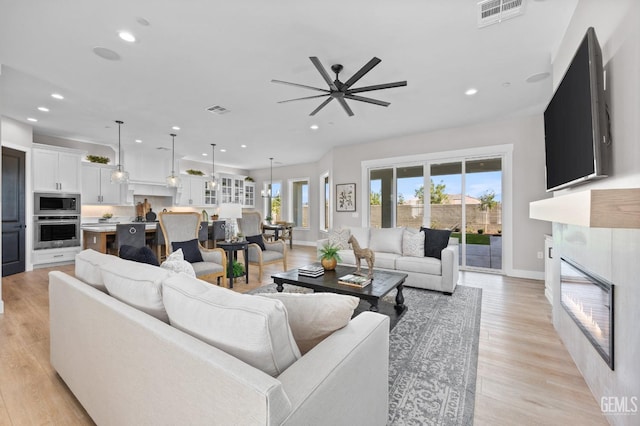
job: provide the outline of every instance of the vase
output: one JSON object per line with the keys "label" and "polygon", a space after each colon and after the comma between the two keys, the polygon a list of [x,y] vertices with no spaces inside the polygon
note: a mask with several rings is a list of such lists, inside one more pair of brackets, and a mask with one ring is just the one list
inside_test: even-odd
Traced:
{"label": "vase", "polygon": [[324,269],[328,271],[333,270],[335,269],[337,264],[337,260],[334,258],[329,259],[325,258],[321,258],[321,263]]}

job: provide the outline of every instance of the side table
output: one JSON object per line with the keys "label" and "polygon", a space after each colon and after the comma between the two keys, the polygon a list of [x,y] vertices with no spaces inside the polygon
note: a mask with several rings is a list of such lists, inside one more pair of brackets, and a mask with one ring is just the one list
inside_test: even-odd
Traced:
{"label": "side table", "polygon": [[233,264],[234,260],[237,260],[237,251],[242,249],[244,253],[245,269],[245,282],[248,283],[248,241],[238,241],[236,242],[221,242],[217,243],[217,247],[222,248],[226,252],[228,260],[227,272],[229,279],[229,288],[232,289],[234,280],[233,271]]}

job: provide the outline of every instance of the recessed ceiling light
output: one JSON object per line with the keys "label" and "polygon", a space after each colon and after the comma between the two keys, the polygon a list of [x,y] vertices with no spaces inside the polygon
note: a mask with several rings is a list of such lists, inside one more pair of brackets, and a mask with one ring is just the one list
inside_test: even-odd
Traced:
{"label": "recessed ceiling light", "polygon": [[470,96],[475,95],[478,91],[477,89],[473,88],[469,88],[469,89],[465,91],[465,95]]}
{"label": "recessed ceiling light", "polygon": [[246,144],[242,144],[241,147],[242,148],[247,148],[247,145]]}
{"label": "recessed ceiling light", "polygon": [[175,130],[180,130],[180,127],[177,126],[173,126],[172,129]]}
{"label": "recessed ceiling light", "polygon": [[310,129],[315,130],[316,130],[320,127],[316,124],[314,124],[310,126]]}
{"label": "recessed ceiling light", "polygon": [[208,154],[206,153],[202,153],[202,156],[208,156]]}
{"label": "recessed ceiling light", "polygon": [[40,111],[45,112],[49,112],[50,110],[48,108],[44,107],[38,107],[37,109]]}
{"label": "recessed ceiling light", "polygon": [[28,117],[30,118],[27,118],[28,121],[33,122],[37,122],[38,120],[34,118]]}
{"label": "recessed ceiling light", "polygon": [[142,140],[140,139],[135,139],[135,142],[138,143],[142,143]]}
{"label": "recessed ceiling light", "polygon": [[116,52],[110,49],[104,47],[96,46],[97,47],[93,47],[92,51],[98,56],[104,59],[112,61],[115,61],[120,59],[120,55]]}
{"label": "recessed ceiling light", "polygon": [[534,74],[528,77],[525,81],[529,83],[532,83],[541,81],[549,77],[551,73],[547,72],[544,72],[540,73]]}
{"label": "recessed ceiling light", "polygon": [[61,94],[55,93],[54,93],[50,96],[52,97],[59,100],[63,100],[64,98]]}
{"label": "recessed ceiling light", "polygon": [[228,150],[224,149],[220,149],[220,152],[225,152]]}
{"label": "recessed ceiling light", "polygon": [[132,43],[136,41],[136,39],[134,35],[126,31],[120,31],[118,34],[118,36],[123,40]]}

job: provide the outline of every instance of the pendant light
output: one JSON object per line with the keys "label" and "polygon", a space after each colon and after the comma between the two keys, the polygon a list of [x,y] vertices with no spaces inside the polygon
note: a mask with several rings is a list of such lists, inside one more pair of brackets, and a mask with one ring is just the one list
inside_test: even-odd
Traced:
{"label": "pendant light", "polygon": [[217,180],[215,176],[215,148],[216,144],[211,144],[212,148],[212,170],[211,179],[208,183],[207,181],[208,189],[211,190],[215,190],[217,186]]}
{"label": "pendant light", "polygon": [[180,186],[180,178],[175,173],[175,168],[174,170],[175,162],[175,136],[177,135],[173,133],[169,135],[172,137],[172,168],[171,173],[166,179],[166,183],[168,187],[176,188]]}
{"label": "pendant light", "polygon": [[111,184],[125,184],[129,182],[129,173],[123,170],[121,162],[121,126],[123,123],[123,121],[118,120],[114,121],[118,124],[118,164],[116,169],[112,171],[111,176]]}
{"label": "pendant light", "polygon": [[268,186],[267,189],[263,189],[261,192],[262,197],[265,198],[271,198],[272,194],[273,171],[273,157],[270,157],[270,181]]}

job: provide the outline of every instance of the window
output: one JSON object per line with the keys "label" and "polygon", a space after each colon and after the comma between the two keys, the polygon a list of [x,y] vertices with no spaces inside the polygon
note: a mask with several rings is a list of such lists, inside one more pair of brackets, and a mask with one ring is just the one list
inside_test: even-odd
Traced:
{"label": "window", "polygon": [[301,179],[293,179],[289,181],[290,191],[291,196],[290,199],[291,222],[293,222],[295,227],[304,228],[309,228],[309,182],[308,178],[303,178]]}
{"label": "window", "polygon": [[[276,181],[272,182],[272,188],[271,197],[266,196],[264,206],[264,218],[270,217],[273,222],[284,220],[282,219],[281,204],[281,183]],[[269,194],[269,184],[265,183],[263,194]]]}
{"label": "window", "polygon": [[319,222],[321,231],[328,231],[331,227],[330,223],[331,201],[331,186],[329,178],[329,174],[328,172],[321,175],[320,180],[320,191],[319,205],[320,207],[319,212],[320,220]]}

